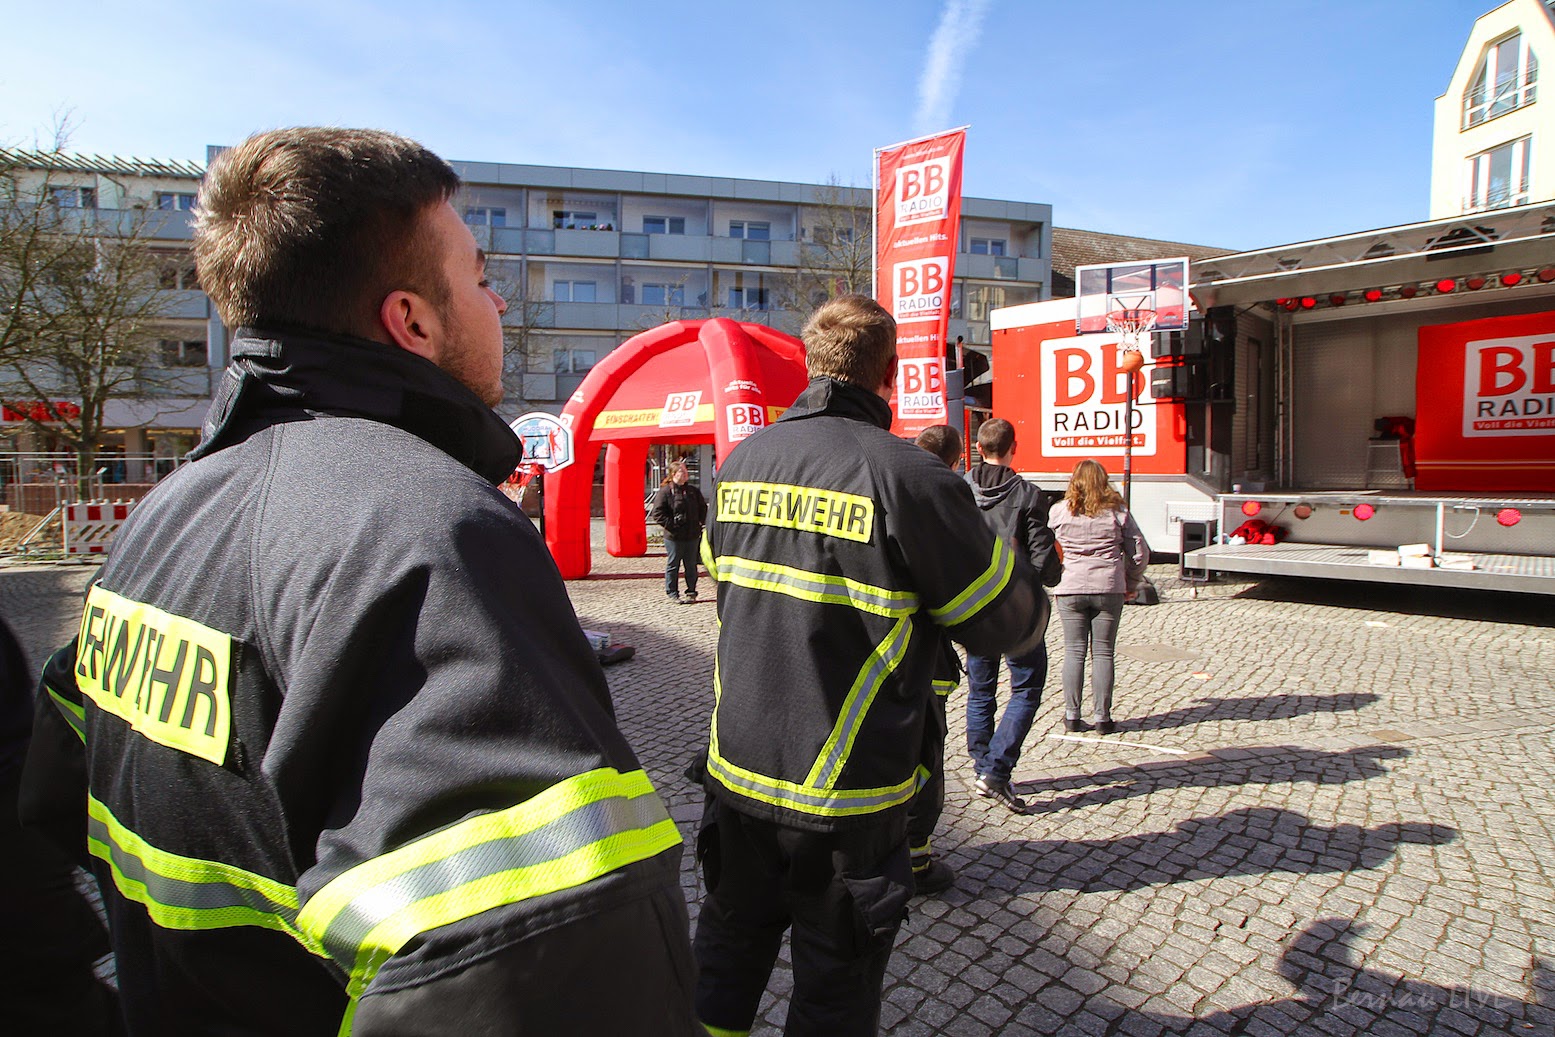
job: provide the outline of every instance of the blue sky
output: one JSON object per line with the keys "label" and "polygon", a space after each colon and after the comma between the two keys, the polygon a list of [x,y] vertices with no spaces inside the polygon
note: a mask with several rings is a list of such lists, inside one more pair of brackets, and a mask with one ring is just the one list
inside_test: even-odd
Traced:
{"label": "blue sky", "polygon": [[1444,91],[1473,23],[1496,0],[1095,0],[1080,4],[1050,0],[791,0],[787,3],[427,0],[256,0],[234,5],[165,0],[145,7],[77,0],[67,20],[45,3],[8,4],[6,58],[0,65],[0,143],[29,144],[67,110],[73,119],[72,150],[203,161],[207,144],[232,144],[254,130],[305,123],[367,125],[405,132],[452,159],[621,168],[771,179],[869,184],[872,148],[948,126],[970,124],[965,189],[971,195],[1050,203],[1057,225],[1248,249],[1426,219],[1434,99]]}

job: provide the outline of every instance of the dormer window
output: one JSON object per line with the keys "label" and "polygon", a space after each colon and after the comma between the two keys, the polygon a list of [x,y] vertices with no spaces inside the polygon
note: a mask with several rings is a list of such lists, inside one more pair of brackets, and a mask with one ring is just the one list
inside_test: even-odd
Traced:
{"label": "dormer window", "polygon": [[1538,62],[1533,50],[1525,44],[1520,33],[1488,46],[1465,95],[1463,128],[1467,129],[1500,115],[1532,103],[1536,98]]}

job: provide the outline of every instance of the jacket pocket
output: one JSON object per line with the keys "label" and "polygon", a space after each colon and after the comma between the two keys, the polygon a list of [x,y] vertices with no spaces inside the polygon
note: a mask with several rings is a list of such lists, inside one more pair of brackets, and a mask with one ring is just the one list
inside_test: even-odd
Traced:
{"label": "jacket pocket", "polygon": [[865,877],[842,874],[840,879],[852,903],[856,935],[860,951],[875,949],[894,940],[896,933],[907,916],[907,906],[913,891],[909,855],[904,852],[891,855],[891,865],[885,874]]}

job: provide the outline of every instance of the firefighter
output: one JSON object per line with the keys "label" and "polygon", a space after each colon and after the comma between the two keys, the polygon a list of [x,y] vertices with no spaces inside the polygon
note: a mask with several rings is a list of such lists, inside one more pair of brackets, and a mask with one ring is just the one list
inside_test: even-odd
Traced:
{"label": "firefighter", "polygon": [[126,1023],[131,1034],[695,1034],[688,925],[677,876],[682,839],[617,726],[603,675],[535,528],[495,486],[515,470],[520,443],[490,408],[502,397],[502,300],[487,285],[483,255],[450,201],[460,184],[451,166],[412,141],[377,131],[303,128],[261,134],[218,157],[207,174],[196,215],[195,244],[200,282],[235,335],[230,363],[192,459],[133,510],[87,598],[77,638],[48,661],[22,799],[26,818],[85,856],[103,886]]}
{"label": "firefighter", "polygon": [[913,887],[906,833],[907,806],[929,775],[922,754],[934,696],[932,678],[942,650],[941,629],[977,653],[1009,651],[1037,636],[1035,602],[1025,565],[983,522],[967,485],[935,457],[889,432],[897,334],[893,318],[871,299],[847,295],[818,308],[803,332],[811,383],[781,419],[734,449],[719,472],[704,544],[704,565],[716,582],[720,626],[706,783],[709,797],[697,844],[707,890],[696,934],[698,1016],[714,1037],[748,1034],[785,930],[791,926],[794,981],[785,1033],[793,1037],[850,1037],[877,1032],[882,978]]}

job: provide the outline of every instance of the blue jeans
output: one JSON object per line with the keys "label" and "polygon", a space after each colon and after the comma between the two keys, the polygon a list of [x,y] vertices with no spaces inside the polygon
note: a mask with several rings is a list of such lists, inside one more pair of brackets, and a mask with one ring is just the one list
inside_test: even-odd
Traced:
{"label": "blue jeans", "polygon": [[684,569],[685,584],[687,593],[695,594],[698,570],[699,541],[695,539],[678,540],[666,536],[664,541],[667,553],[667,560],[665,574],[665,584],[666,594],[671,598],[679,599],[678,580],[680,569]]}
{"label": "blue jeans", "polygon": [[1011,695],[996,730],[994,719],[997,709],[996,688],[1001,657],[967,656],[968,696],[966,705],[968,750],[977,773],[996,781],[1009,781],[1024,741],[1032,726],[1048,671],[1047,647],[1044,643],[1022,657],[1006,657],[1010,673]]}
{"label": "blue jeans", "polygon": [[1065,634],[1065,652],[1062,675],[1066,719],[1077,720],[1081,718],[1085,663],[1089,648],[1092,665],[1092,715],[1095,722],[1112,721],[1111,710],[1114,682],[1114,656],[1118,627],[1124,603],[1124,595],[1120,593],[1066,595],[1056,596],[1056,608]]}

